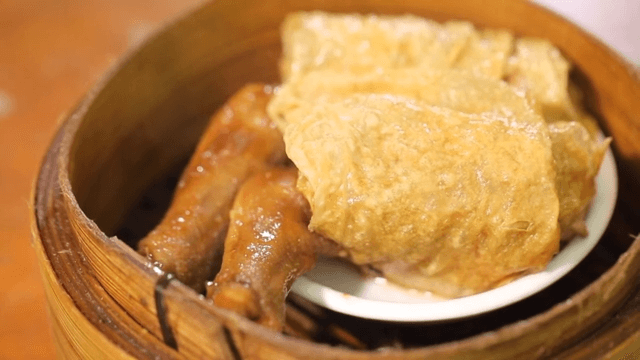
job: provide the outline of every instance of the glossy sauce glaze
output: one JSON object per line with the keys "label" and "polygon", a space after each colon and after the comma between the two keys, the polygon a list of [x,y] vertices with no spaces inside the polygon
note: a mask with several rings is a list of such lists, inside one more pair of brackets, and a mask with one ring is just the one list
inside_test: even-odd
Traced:
{"label": "glossy sauce glaze", "polygon": [[229,211],[236,193],[242,184],[248,177],[273,165],[285,163],[286,157],[281,134],[266,114],[266,106],[272,95],[271,87],[256,84],[246,86],[230,99],[214,116],[209,127],[198,145],[177,186],[171,205],[159,225],[139,242],[138,251],[166,272],[172,273],[182,282],[200,292],[204,290],[205,282],[213,277],[219,264],[229,218]]}
{"label": "glossy sauce glaze", "polygon": [[246,181],[238,193],[230,214],[230,223],[225,245],[222,268],[209,288],[207,296],[218,306],[230,309],[270,328],[282,330],[285,314],[285,298],[294,280],[314,266],[318,254],[337,255],[337,245],[308,230],[308,224],[311,213],[308,202],[296,188],[297,172],[296,168],[275,168],[257,174]]}

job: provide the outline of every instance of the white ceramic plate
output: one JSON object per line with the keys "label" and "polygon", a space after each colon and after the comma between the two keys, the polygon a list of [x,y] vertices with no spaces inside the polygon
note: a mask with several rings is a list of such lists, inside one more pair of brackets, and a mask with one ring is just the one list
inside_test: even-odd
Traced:
{"label": "white ceramic plate", "polygon": [[603,234],[609,222],[616,202],[618,183],[616,168],[611,149],[604,158],[599,174],[596,179],[597,192],[586,219],[589,235],[585,238],[575,238],[554,257],[545,271],[526,276],[501,287],[476,295],[450,300],[439,298],[429,293],[408,290],[387,282],[384,278],[364,278],[352,267],[338,260],[323,258],[319,259],[317,266],[294,283],[292,288],[293,292],[319,305],[342,313],[364,318],[400,322],[422,322],[452,320],[480,314],[506,306],[539,292],[561,278],[576,266],[595,246]]}

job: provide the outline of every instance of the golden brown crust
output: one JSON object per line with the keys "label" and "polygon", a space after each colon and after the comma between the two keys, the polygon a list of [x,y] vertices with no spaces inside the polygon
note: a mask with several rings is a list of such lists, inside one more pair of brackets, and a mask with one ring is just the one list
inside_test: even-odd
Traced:
{"label": "golden brown crust", "polygon": [[610,139],[600,142],[592,139],[588,131],[578,122],[567,122],[559,121],[549,125],[557,173],[556,180],[556,187],[560,203],[559,220],[562,240],[568,240],[576,235],[585,236],[589,233],[584,218],[590,204],[596,192],[595,178],[598,173],[601,163],[609,144]]}
{"label": "golden brown crust", "polygon": [[462,21],[451,21],[443,24],[430,20],[411,15],[396,16],[347,14],[335,15],[319,12],[302,12],[289,15],[282,26],[283,57],[281,63],[281,73],[284,82],[312,71],[330,69],[348,73],[365,73],[382,69],[392,69],[412,67],[445,68],[454,68],[466,70],[486,77],[501,78],[504,72],[507,59],[513,45],[513,37],[508,31],[500,30],[477,31],[471,23]]}
{"label": "golden brown crust", "polygon": [[337,101],[318,102],[289,114],[285,135],[288,155],[300,170],[298,187],[310,202],[313,213],[309,228],[343,245],[356,264],[371,264],[384,270],[390,267],[381,265],[403,263],[432,280],[430,284],[447,284],[458,291],[444,290],[439,286],[422,287],[426,282],[419,282],[412,285],[453,297],[484,291],[512,274],[542,270],[558,249],[558,200],[555,188],[555,172],[546,126],[541,118],[538,132],[532,124],[483,114],[470,114],[426,104],[418,100],[391,94],[354,94]]}
{"label": "golden brown crust", "polygon": [[592,124],[592,119],[585,115],[578,92],[568,88],[571,65],[549,41],[530,38],[514,39],[510,33],[498,30],[477,30],[469,23],[453,21],[441,24],[411,16],[384,16],[311,12],[289,15],[283,26],[283,52],[282,71],[285,82],[269,106],[269,113],[284,133],[288,155],[300,170],[298,187],[310,201],[313,211],[310,227],[344,246],[356,263],[374,265],[391,279],[410,287],[426,289],[448,296],[459,296],[484,291],[525,274],[542,270],[559,248],[559,227],[566,236],[584,232],[583,219],[594,192],[594,180],[607,145],[563,133],[554,133],[556,143],[552,145],[548,126],[557,121]]}

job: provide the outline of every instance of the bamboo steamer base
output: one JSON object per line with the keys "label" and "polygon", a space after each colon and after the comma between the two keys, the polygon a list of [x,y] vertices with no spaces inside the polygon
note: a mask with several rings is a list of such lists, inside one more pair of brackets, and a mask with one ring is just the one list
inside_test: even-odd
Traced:
{"label": "bamboo steamer base", "polygon": [[[640,144],[640,81],[636,70],[594,39],[566,21],[526,1],[407,1],[400,3],[378,0],[338,1],[303,1],[267,0],[262,2],[220,1],[207,4],[164,29],[125,58],[85,98],[62,125],[45,158],[34,190],[32,220],[33,241],[43,277],[59,357],[74,359],[183,359],[192,358],[223,359],[405,359],[446,358],[452,359],[605,358],[621,355],[640,346],[640,239],[629,235],[640,232]],[[164,289],[165,317],[178,346],[166,345],[153,296],[159,276],[124,240],[134,241],[152,226],[170,193],[170,183],[192,150],[208,118],[231,94],[247,82],[278,82],[277,63],[280,52],[278,26],[288,11],[316,9],[344,12],[401,14],[408,12],[437,20],[466,19],[481,27],[510,28],[517,34],[549,38],[576,64],[576,76],[587,93],[588,102],[606,132],[612,136],[620,178],[620,197],[611,225],[594,251],[569,275],[545,291],[509,307],[480,316],[450,323],[399,325],[357,319],[320,309],[316,320],[323,329],[338,328],[365,339],[367,349],[353,349],[320,339],[314,342],[269,331],[223,309],[219,309],[175,280]]]}

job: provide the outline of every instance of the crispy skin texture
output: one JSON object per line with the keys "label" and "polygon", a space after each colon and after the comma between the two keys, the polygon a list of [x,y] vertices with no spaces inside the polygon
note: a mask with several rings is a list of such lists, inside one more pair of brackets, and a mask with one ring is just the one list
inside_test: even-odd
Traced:
{"label": "crispy skin texture", "polygon": [[345,73],[332,69],[322,69],[294,78],[282,85],[268,106],[269,115],[283,131],[298,116],[286,116],[297,111],[304,111],[312,104],[322,102],[334,102],[352,94],[391,94],[414,98],[430,105],[438,106],[473,114],[487,113],[517,122],[523,126],[530,126],[532,132],[548,133],[544,119],[537,113],[524,96],[502,81],[473,75],[461,70],[421,68],[381,69],[375,72],[363,73]]}
{"label": "crispy skin texture", "polygon": [[418,66],[447,67],[455,62],[474,30],[473,26],[467,22],[450,22],[444,25],[411,15],[397,16],[356,15],[335,15],[319,12],[290,14],[285,20],[282,27],[283,58],[281,64],[281,71],[284,82],[313,70],[327,68],[354,73],[367,72],[380,68],[392,68]]}
{"label": "crispy skin texture", "polygon": [[505,74],[508,59],[513,50],[514,38],[512,34],[507,30],[493,29],[486,29],[472,33],[466,45],[454,65],[455,68],[469,71],[475,75],[495,79],[501,79]]}
{"label": "crispy skin texture", "polygon": [[[305,228],[310,216],[305,197],[313,210],[309,228],[342,244],[354,263],[375,266],[394,282],[455,297],[490,289],[524,274],[541,270],[558,249],[560,228],[564,239],[586,232],[583,219],[595,192],[594,179],[608,143],[597,143],[576,121],[585,124],[593,134],[593,119],[582,110],[581,95],[568,80],[570,65],[548,41],[517,39],[504,30],[477,30],[467,22],[438,23],[412,16],[330,15],[316,12],[290,15],[284,23],[282,73],[286,81],[267,110],[285,136],[287,153],[300,170],[296,190],[290,178],[295,170],[264,170],[285,161],[281,136],[264,112],[271,95],[258,85],[242,91],[223,109],[202,141],[181,180],[172,205],[163,222],[140,243],[140,251],[198,291],[215,269],[235,193],[245,180],[255,174],[235,202],[223,267],[208,295],[217,303],[279,330],[282,325],[284,299],[293,279],[314,265],[315,254],[331,243]],[[275,235],[261,230],[276,222],[283,228]]]}
{"label": "crispy skin texture", "polygon": [[477,29],[469,22],[451,21],[442,24],[410,15],[390,16],[347,14],[331,14],[319,12],[303,12],[289,15],[285,20],[282,27],[283,57],[280,65],[283,80],[287,82],[312,72],[328,70],[351,75],[365,74],[398,69],[416,68],[465,71],[475,76],[497,80],[505,80],[511,85],[526,93],[535,108],[548,122],[563,121],[576,121],[582,123],[594,138],[599,130],[595,119],[587,114],[582,108],[579,89],[569,81],[570,63],[553,44],[544,39],[532,38],[515,39],[509,31],[497,29]]}
{"label": "crispy skin texture", "polygon": [[373,264],[398,282],[402,280],[404,271],[416,271],[429,281],[413,282],[411,286],[450,296],[462,296],[486,290],[515,275],[543,269],[559,247],[558,200],[555,189],[555,172],[546,125],[533,132],[530,124],[484,114],[470,114],[430,105],[415,99],[389,94],[353,94],[340,101],[316,102],[304,111],[292,111],[285,134],[288,155],[301,172],[297,186],[309,201],[313,212],[309,228],[343,245],[356,264]]}
{"label": "crispy skin texture", "polygon": [[319,12],[293,13],[285,19],[282,27],[283,57],[281,64],[281,72],[284,82],[312,71],[328,69],[357,74],[386,69],[414,67],[462,69],[481,76],[499,79],[504,75],[508,58],[513,46],[513,35],[505,30],[486,30],[478,31],[471,23],[462,21],[450,21],[443,24],[411,15],[396,16],[345,14],[337,15]]}
{"label": "crispy skin texture", "polygon": [[584,219],[590,203],[596,192],[595,178],[598,172],[604,156],[611,139],[600,142],[593,140],[587,130],[580,123],[559,121],[549,125],[555,162],[557,171],[556,186],[560,203],[559,220],[562,240],[567,240],[576,235],[586,236],[588,232]]}
{"label": "crispy skin texture", "polygon": [[139,243],[138,251],[167,272],[171,272],[182,282],[200,292],[204,290],[205,282],[213,277],[217,258],[218,264],[229,219],[229,212],[237,190],[246,178],[275,164],[285,163],[286,159],[282,135],[266,114],[266,106],[271,97],[271,88],[260,84],[246,86],[236,94],[215,114],[182,175],[169,208],[161,222]]}
{"label": "crispy skin texture", "polygon": [[270,328],[282,331],[285,315],[285,298],[294,280],[315,266],[317,253],[336,255],[337,245],[308,230],[308,222],[311,214],[308,202],[296,188],[297,171],[295,168],[273,169],[257,174],[245,182],[238,193],[233,206],[229,230],[226,238],[222,268],[209,288],[207,296],[212,299],[217,306],[230,309]]}
{"label": "crispy skin texture", "polygon": [[595,119],[584,111],[581,90],[571,82],[570,77],[571,64],[554,45],[544,39],[530,38],[516,39],[514,53],[509,59],[506,66],[505,80],[511,85],[525,92],[533,104],[544,117],[549,124],[558,121],[575,121],[581,123],[589,132],[592,138],[596,139],[599,128]]}
{"label": "crispy skin texture", "polygon": [[[403,237],[391,236],[387,243],[381,242],[376,226],[384,224],[384,232],[392,232],[394,216],[408,220],[404,215],[385,215],[384,204],[363,212],[358,203],[379,196],[386,205],[398,192],[382,188],[398,179],[405,181],[412,175],[396,176],[394,167],[454,177],[469,193],[475,190],[464,180],[466,171],[478,170],[468,156],[462,154],[458,162],[471,166],[453,173],[443,163],[447,156],[429,158],[430,153],[441,154],[469,135],[451,132],[442,145],[433,139],[418,141],[414,136],[420,130],[406,126],[406,112],[379,108],[385,99],[398,104],[405,97],[440,109],[443,114],[453,110],[465,113],[476,123],[481,122],[477,117],[502,121],[512,127],[511,135],[521,131],[537,141],[538,152],[531,155],[544,164],[544,199],[551,199],[550,189],[555,188],[556,202],[545,207],[532,206],[532,212],[555,213],[557,223],[552,237],[555,241],[538,243],[537,250],[523,246],[523,252],[544,254],[538,260],[549,259],[557,247],[559,227],[565,238],[586,232],[583,220],[595,191],[594,180],[608,142],[600,143],[596,140],[597,124],[584,110],[580,91],[569,80],[570,64],[555,47],[545,40],[528,38],[516,39],[509,32],[498,30],[477,30],[470,23],[452,22],[441,24],[411,16],[340,15],[313,12],[289,15],[282,27],[283,51],[281,70],[285,82],[270,104],[268,111],[285,135],[288,155],[300,169],[299,189],[309,198],[313,211],[311,227],[346,246],[357,263],[374,263],[389,279],[411,287],[433,290],[441,295],[456,296],[478,292],[499,285],[525,273],[541,270],[545,265],[535,259],[530,266],[513,267],[508,272],[496,257],[496,264],[441,260],[441,248],[429,247],[423,261],[417,261],[418,254],[397,256]],[[456,241],[457,224],[470,221],[468,211],[443,214],[442,232],[433,243],[449,244]],[[507,246],[522,246],[521,242],[492,230],[471,236],[480,249],[496,236]],[[527,162],[516,149],[526,147],[525,141],[502,148],[496,159],[510,153],[514,155],[510,160]],[[408,182],[412,190],[403,195],[419,202],[421,187],[430,181]],[[372,108],[360,101],[356,108],[344,105],[354,97],[375,98],[377,102]],[[534,222],[522,219],[505,225],[527,233]],[[509,200],[525,204],[538,196],[526,192]],[[367,193],[354,191],[363,178],[372,184]],[[419,219],[403,227],[423,230],[430,227]],[[505,190],[496,187],[488,197],[504,197]],[[394,207],[400,214],[412,205],[394,203]],[[497,153],[479,148],[472,151],[491,157]],[[410,152],[421,148],[426,156],[412,158]],[[424,157],[433,160],[419,169],[415,167]],[[582,138],[584,128],[580,123],[591,132],[591,139]],[[553,145],[548,126],[554,122],[554,141]],[[370,130],[383,132],[374,142]],[[407,149],[395,153],[395,147],[405,144]],[[437,148],[424,148],[424,141],[430,142]],[[367,236],[353,235],[359,227]],[[458,197],[444,192],[452,203]],[[342,180],[333,180],[333,174],[342,174]],[[481,207],[489,200],[476,198]],[[497,136],[491,146],[501,147]],[[372,223],[365,232],[365,217]],[[465,267],[477,265],[476,273]],[[491,136],[492,130],[483,129],[484,134]],[[447,212],[447,205],[435,211]],[[415,244],[405,244],[417,252]],[[329,109],[329,122],[323,108]],[[382,190],[386,195],[372,195]],[[449,249],[458,255],[460,249]],[[494,266],[494,274],[486,276]],[[524,173],[536,167],[532,164]]]}
{"label": "crispy skin texture", "polygon": [[521,38],[516,41],[514,55],[508,60],[507,71],[507,80],[511,85],[525,91],[547,117],[552,119],[558,116],[565,116],[572,111],[568,90],[568,76],[571,65],[564,57],[556,47],[546,40],[534,38]]}

